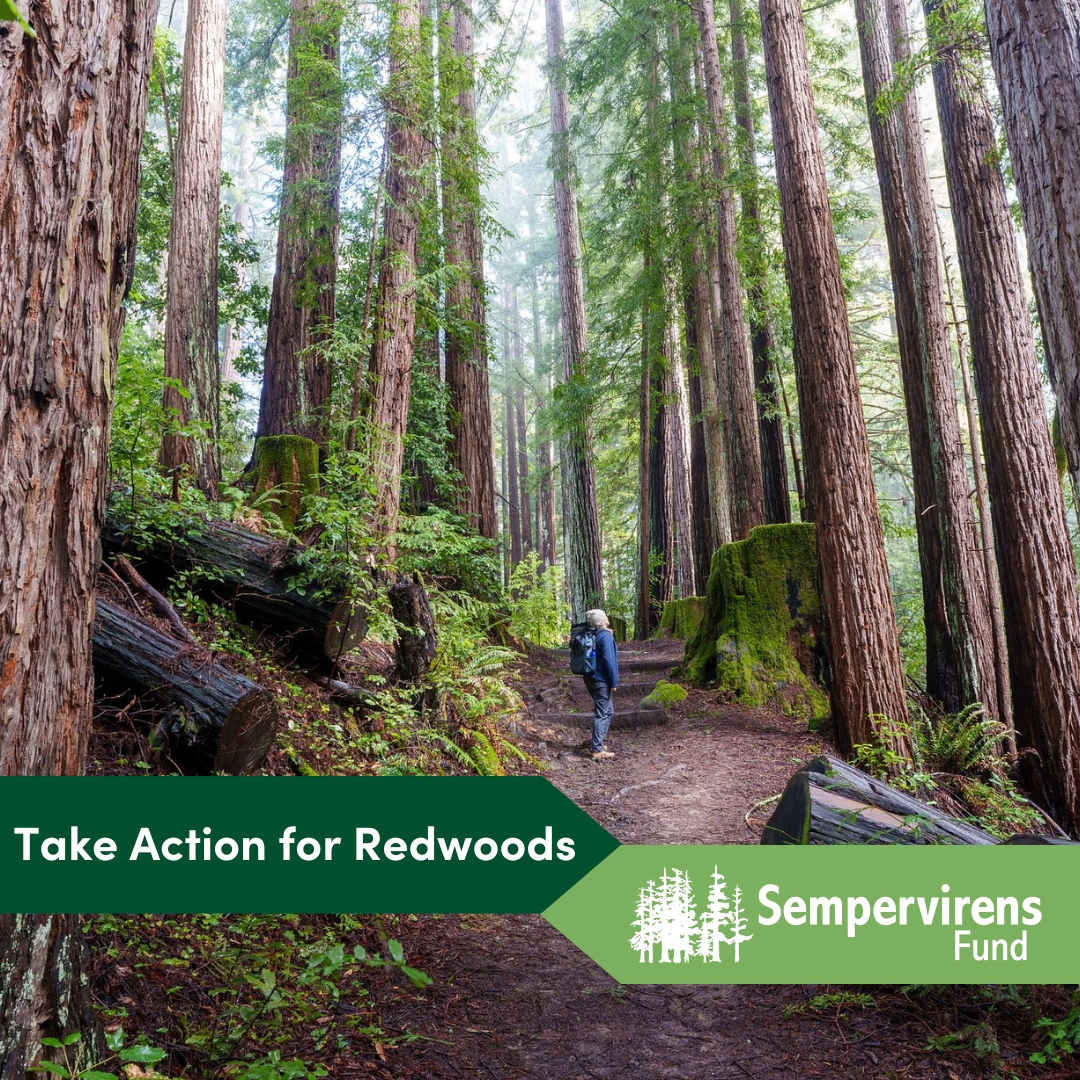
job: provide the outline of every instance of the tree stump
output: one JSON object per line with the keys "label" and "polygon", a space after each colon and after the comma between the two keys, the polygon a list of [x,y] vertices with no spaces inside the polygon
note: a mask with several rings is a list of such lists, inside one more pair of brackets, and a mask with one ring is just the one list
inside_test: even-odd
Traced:
{"label": "tree stump", "polygon": [[99,598],[93,639],[94,671],[105,684],[132,688],[167,711],[160,728],[169,739],[169,755],[203,772],[213,771],[237,775],[249,774],[262,765],[278,730],[279,716],[272,692],[215,662],[206,651],[169,637]]}
{"label": "tree stump", "polygon": [[437,652],[437,636],[434,619],[425,589],[417,580],[401,579],[389,588],[388,596],[394,618],[400,626],[395,644],[395,654],[398,677],[404,682],[414,684],[421,682],[429,670]]}
{"label": "tree stump", "polygon": [[271,492],[264,501],[280,519],[285,529],[293,531],[302,511],[302,501],[305,496],[318,493],[319,487],[319,445],[312,440],[296,435],[262,436],[256,441],[252,463],[255,478],[254,495],[256,499]]}

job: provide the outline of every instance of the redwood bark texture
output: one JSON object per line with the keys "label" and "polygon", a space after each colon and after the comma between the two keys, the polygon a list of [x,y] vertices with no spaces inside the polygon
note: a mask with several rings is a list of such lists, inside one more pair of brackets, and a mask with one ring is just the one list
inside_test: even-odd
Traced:
{"label": "redwood bark texture", "polygon": [[405,433],[409,409],[416,319],[416,275],[419,222],[417,173],[423,152],[420,70],[422,66],[419,2],[404,0],[392,6],[391,17],[389,82],[386,93],[388,156],[386,174],[386,202],[383,242],[370,363],[372,386],[369,417],[372,427],[371,459],[376,488],[376,527],[389,536],[396,530],[399,516]]}
{"label": "redwood bark texture", "polygon": [[257,436],[300,435],[326,446],[329,431],[332,366],[328,350],[336,315],[335,298],[340,222],[341,122],[342,98],[339,47],[342,12],[337,0],[292,0],[287,84],[285,158],[275,263]]}
{"label": "redwood bark texture", "polygon": [[496,535],[493,429],[489,388],[478,145],[476,123],[473,16],[470,0],[458,0],[440,10],[439,66],[442,122],[442,175],[445,263],[458,272],[446,291],[446,381],[450,397],[451,461],[460,473],[459,508],[481,535],[493,539]]}
{"label": "redwood bark texture", "polygon": [[[1020,767],[1031,793],[1074,835],[1080,835],[1080,610],[1062,493],[1046,418],[1032,329],[1023,293],[1022,276],[1003,180],[995,162],[995,131],[983,85],[946,50],[933,68],[947,175],[969,326],[1002,594],[1018,746],[1035,752],[1020,757]],[[1046,174],[1041,184],[1062,182],[1060,174]],[[1054,153],[1043,136],[1043,152]]]}
{"label": "redwood bark texture", "polygon": [[218,441],[220,426],[220,377],[218,343],[218,251],[227,0],[190,0],[187,16],[168,261],[163,404],[171,425],[189,429],[186,433],[168,432],[162,440],[160,458],[163,469],[189,468],[200,490],[215,499],[219,480]]}
{"label": "redwood bark texture", "polygon": [[729,151],[713,0],[694,0],[701,38],[705,89],[711,127],[710,136],[714,177],[718,187],[717,204],[719,279],[722,305],[717,328],[721,330],[729,382],[725,389],[729,399],[733,526],[736,539],[744,539],[752,527],[765,523],[764,487],[754,391],[743,306],[738,258],[735,195],[728,178]]}
{"label": "redwood bark texture", "polygon": [[992,60],[1001,99],[1008,145],[1019,198],[1051,380],[1059,405],[1062,435],[1074,484],[1080,484],[1080,0],[985,0]]}
{"label": "redwood bark texture", "polygon": [[[39,38],[32,42],[12,23],[0,44],[0,261],[7,285],[0,292],[0,606],[0,775],[75,774],[83,768],[92,707],[91,643],[115,361],[123,323],[122,303],[133,267],[139,167],[157,3],[129,0],[88,5],[80,0],[35,0],[26,12]],[[22,1078],[41,1052],[41,1039],[80,1029],[91,1044],[96,1025],[85,982],[82,938],[71,915],[2,915],[0,921],[0,1075]]]}
{"label": "redwood bark texture", "polygon": [[[799,0],[760,0],[767,78],[781,206],[786,268],[791,300],[808,495],[814,511],[822,597],[831,670],[830,687],[837,737],[843,749],[871,740],[883,716],[894,722],[907,719],[902,666],[868,444],[858,385],[810,79],[805,30]],[[887,739],[898,753],[910,757],[910,747],[902,736]]]}
{"label": "redwood bark texture", "polygon": [[877,105],[894,77],[894,67],[910,58],[906,9],[900,0],[855,0],[865,91],[889,252],[913,474],[926,636],[927,690],[950,713],[981,700],[992,718],[1000,718],[989,603],[960,430],[933,206],[916,97],[911,90],[885,113]]}
{"label": "redwood bark texture", "polygon": [[[560,0],[545,0],[554,179],[564,381],[584,378],[587,364],[587,346],[580,232],[577,201],[574,188],[569,126],[569,108],[565,74],[562,68],[564,35]],[[573,621],[582,621],[586,610],[603,604],[602,552],[598,517],[591,423],[586,410],[577,405],[563,441],[561,456],[563,504],[564,563]]]}
{"label": "redwood bark texture", "polygon": [[735,142],[743,229],[748,238],[749,256],[747,298],[764,492],[766,522],[771,524],[791,522],[791,516],[781,406],[778,390],[779,376],[773,326],[767,308],[764,249],[766,243],[761,224],[756,155],[756,136],[749,78],[749,54],[741,0],[730,0],[731,42],[733,69],[733,94],[737,126]]}

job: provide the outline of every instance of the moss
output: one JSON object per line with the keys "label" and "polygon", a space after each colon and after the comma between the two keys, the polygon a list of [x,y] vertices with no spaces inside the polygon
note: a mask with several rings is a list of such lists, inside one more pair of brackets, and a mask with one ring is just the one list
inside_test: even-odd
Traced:
{"label": "moss", "polygon": [[814,726],[829,715],[829,700],[822,684],[825,662],[813,524],[763,526],[752,530],[747,540],[722,546],[714,555],[700,626],[687,643],[683,671],[689,681],[699,686],[714,681],[743,705],[768,707],[806,719]]}
{"label": "moss", "polygon": [[705,608],[705,597],[694,596],[666,602],[662,610],[661,619],[655,636],[661,638],[669,637],[681,640],[687,640],[693,636],[699,627]]}
{"label": "moss", "polygon": [[687,697],[687,692],[682,686],[664,680],[660,680],[649,695],[642,700],[641,707],[645,709],[665,708],[682,701]]}
{"label": "moss", "polygon": [[627,620],[624,616],[618,615],[610,615],[609,620],[613,634],[617,642],[623,643],[627,640],[628,627]]}
{"label": "moss", "polygon": [[263,436],[256,441],[253,463],[255,481],[254,494],[256,498],[270,492],[265,501],[267,507],[279,516],[284,527],[289,531],[293,530],[300,515],[303,496],[317,493],[319,485],[319,446],[313,441],[299,435]]}
{"label": "moss", "polygon": [[1068,458],[1064,442],[1059,407],[1055,406],[1052,422],[1052,440],[1059,477],[1063,482],[1068,471]]}

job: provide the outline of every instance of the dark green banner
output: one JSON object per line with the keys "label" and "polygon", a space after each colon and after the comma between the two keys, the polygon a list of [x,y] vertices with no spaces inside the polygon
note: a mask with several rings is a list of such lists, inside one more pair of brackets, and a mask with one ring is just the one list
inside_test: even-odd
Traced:
{"label": "dark green banner", "polygon": [[544,778],[171,777],[13,778],[0,779],[0,873],[5,883],[0,910],[68,912],[162,911],[307,912],[541,912],[615,849],[619,843]]}

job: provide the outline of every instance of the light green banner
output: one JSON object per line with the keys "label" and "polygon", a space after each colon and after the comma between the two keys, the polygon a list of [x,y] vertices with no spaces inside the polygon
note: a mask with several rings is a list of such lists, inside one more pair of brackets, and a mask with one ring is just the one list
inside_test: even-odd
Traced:
{"label": "light green banner", "polygon": [[621,846],[545,911],[544,917],[622,983],[1074,983],[1080,980],[1080,931],[1077,927],[1080,847],[837,846],[833,847]]}

